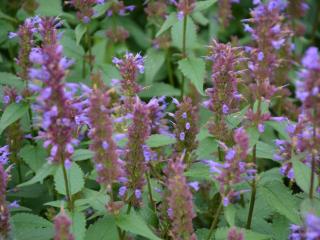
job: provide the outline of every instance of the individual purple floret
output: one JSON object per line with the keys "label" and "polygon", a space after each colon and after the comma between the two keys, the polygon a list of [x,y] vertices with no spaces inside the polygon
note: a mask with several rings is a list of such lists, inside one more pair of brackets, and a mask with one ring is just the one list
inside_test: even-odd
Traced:
{"label": "individual purple floret", "polygon": [[305,217],[305,222],[304,226],[292,225],[291,224],[290,231],[289,240],[316,240],[320,239],[320,217],[317,216],[312,213],[308,213]]}
{"label": "individual purple floret", "polygon": [[123,177],[123,162],[119,158],[117,151],[117,147],[115,142],[112,137],[113,129],[111,116],[111,112],[109,108],[110,99],[107,91],[104,91],[105,88],[95,86],[90,95],[90,102],[88,111],[88,115],[90,126],[89,136],[92,140],[90,148],[94,153],[94,158],[93,158],[98,177],[97,176],[97,181],[108,190],[111,190],[112,184],[117,181],[118,181],[120,177]]}
{"label": "individual purple floret", "polygon": [[144,152],[144,146],[145,142],[150,135],[151,132],[150,125],[149,111],[146,105],[137,98],[135,103],[133,107],[133,115],[132,122],[128,130],[128,142],[125,151],[125,168],[127,180],[125,183],[126,188],[135,194],[128,196],[128,201],[135,206],[139,206],[142,201],[141,196],[145,183],[145,173],[147,170],[147,164]]}
{"label": "individual purple floret", "polygon": [[6,164],[8,160],[8,155],[9,155],[7,146],[5,146],[0,148],[0,239],[7,239],[8,236],[10,231],[9,210],[6,201],[6,195],[8,180],[8,175],[4,167],[4,164]]}
{"label": "individual purple floret", "polygon": [[67,216],[63,209],[62,209],[60,213],[54,219],[54,225],[55,231],[54,236],[54,240],[74,240],[75,238],[71,232],[72,223],[71,219]]}
{"label": "individual purple floret", "polygon": [[165,118],[165,112],[167,105],[165,101],[165,97],[162,97],[158,98],[152,98],[147,105],[148,108],[150,112],[151,128],[151,133],[154,134],[167,134],[169,133],[169,129],[167,125],[167,122]]}
{"label": "individual purple floret", "polygon": [[193,229],[192,219],[195,217],[195,213],[193,210],[192,195],[184,173],[185,166],[182,161],[182,159],[169,159],[167,168],[165,171],[167,178],[167,187],[168,192],[166,196],[167,206],[168,207],[167,212],[168,216],[171,221],[171,227],[170,234],[173,239],[184,239],[195,240],[197,239]]}
{"label": "individual purple floret", "polygon": [[234,137],[234,142],[237,144],[232,148],[226,148],[225,161],[224,163],[218,163],[210,160],[206,161],[214,175],[214,178],[219,182],[220,186],[219,190],[224,204],[226,207],[232,201],[239,196],[240,192],[235,190],[234,186],[250,178],[255,174],[255,170],[248,164],[245,161],[248,153],[249,147],[249,138],[246,132],[243,128],[239,128],[235,130]]}
{"label": "individual purple floret", "polygon": [[176,137],[177,141],[175,149],[177,153],[181,153],[186,151],[186,156],[191,153],[197,147],[198,143],[196,137],[199,131],[198,126],[198,114],[197,107],[193,106],[192,99],[186,96],[180,104],[175,98],[174,102],[177,104],[177,110],[174,115],[175,123],[174,127],[175,127],[174,133]]}
{"label": "individual purple floret", "polygon": [[126,6],[123,1],[115,0],[117,1],[112,1],[111,6],[107,12],[107,16],[112,17],[110,16],[116,15],[116,14],[120,16],[124,16],[131,12],[135,9],[135,7],[134,5],[130,5]]}
{"label": "individual purple floret", "polygon": [[44,140],[44,147],[49,148],[50,152],[49,162],[54,163],[70,163],[70,158],[74,150],[73,146],[77,144],[78,140],[74,138],[74,134],[76,133],[77,127],[74,121],[74,112],[75,110],[70,103],[69,95],[66,93],[64,79],[67,69],[70,65],[69,61],[63,56],[63,47],[58,42],[57,29],[55,28],[61,24],[52,18],[44,18],[39,25],[39,32],[42,39],[42,46],[36,51],[39,56],[31,58],[34,60],[35,67],[29,70],[29,76],[33,79],[40,79],[43,83],[43,87],[37,100],[37,108],[40,112],[42,116],[42,121],[41,126],[42,130],[39,134]]}
{"label": "individual purple floret", "polygon": [[177,16],[180,21],[184,19],[183,18],[191,14],[195,7],[195,0],[170,0],[171,3],[177,7],[177,12],[178,10]]}
{"label": "individual purple floret", "polygon": [[238,231],[234,226],[233,228],[231,228],[228,232],[227,240],[244,240],[244,235],[242,231]]}
{"label": "individual purple floret", "polygon": [[92,16],[94,16],[95,13],[93,7],[97,4],[103,4],[104,2],[104,0],[70,0],[69,3],[70,4],[77,10],[77,17],[82,21],[85,23],[89,23]]}

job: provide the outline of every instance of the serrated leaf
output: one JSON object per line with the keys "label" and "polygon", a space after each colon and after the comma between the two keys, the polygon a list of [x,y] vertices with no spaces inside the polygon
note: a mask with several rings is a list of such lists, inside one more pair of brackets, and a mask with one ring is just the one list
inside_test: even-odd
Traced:
{"label": "serrated leaf", "polygon": [[82,38],[86,32],[87,31],[87,27],[83,24],[78,24],[75,29],[75,33],[76,41],[77,45],[79,45]]}
{"label": "serrated leaf", "polygon": [[197,1],[196,4],[194,11],[194,12],[201,11],[205,10],[209,8],[216,2],[218,1],[216,0],[207,0],[205,1]]}
{"label": "serrated leaf", "polygon": [[274,157],[275,150],[276,150],[275,146],[259,141],[258,141],[256,145],[256,157],[258,158],[273,159]]}
{"label": "serrated leaf", "polygon": [[39,216],[27,213],[20,213],[13,216],[12,217],[13,231],[14,239],[22,239],[20,240],[26,239],[47,240],[52,239],[54,233],[53,224],[47,220]]}
{"label": "serrated leaf", "polygon": [[190,168],[186,171],[184,175],[187,177],[189,177],[196,180],[211,180],[213,179],[210,170],[209,166],[201,162],[197,163],[192,164]]}
{"label": "serrated leaf", "polygon": [[210,159],[214,156],[213,154],[216,150],[217,152],[218,144],[215,138],[211,137],[207,137],[199,141],[199,145],[196,151],[196,153],[198,157],[198,159]]}
{"label": "serrated leaf", "polygon": [[292,223],[297,224],[301,224],[301,220],[299,216],[299,214],[295,201],[296,201],[287,188],[280,182],[273,181],[275,182],[270,182],[264,185],[263,187],[259,188],[259,190],[267,203],[272,208],[276,211],[289,219]]}
{"label": "serrated leaf", "polygon": [[85,238],[86,226],[86,220],[85,216],[83,212],[73,212],[69,213],[68,211],[68,214],[71,220],[72,220],[71,231],[74,236],[76,240],[82,240]]}
{"label": "serrated leaf", "polygon": [[4,130],[10,125],[21,118],[22,116],[28,112],[28,105],[25,103],[12,103],[6,107],[4,112],[1,117],[0,122],[0,136]]}
{"label": "serrated leaf", "polygon": [[42,147],[38,145],[26,145],[20,150],[19,155],[30,168],[35,172],[37,172],[44,164],[46,160],[47,155],[47,151]]}
{"label": "serrated leaf", "polygon": [[176,142],[176,139],[173,137],[165,135],[159,134],[154,134],[149,137],[146,142],[149,147],[154,148],[155,148],[168,145],[173,144]]}
{"label": "serrated leaf", "polygon": [[203,95],[204,95],[203,89],[203,85],[205,76],[205,64],[204,60],[200,58],[191,57],[189,58],[183,59],[178,62],[179,68],[179,69],[183,74],[185,77],[189,78],[199,92]]}
{"label": "serrated leaf", "polygon": [[19,89],[23,89],[25,85],[22,79],[13,74],[6,72],[0,72],[0,83],[1,85],[5,85],[13,87]]}
{"label": "serrated leaf", "polygon": [[35,176],[26,182],[25,182],[17,186],[20,187],[31,185],[38,182],[42,182],[45,178],[51,175],[54,175],[58,167],[58,166],[46,163],[37,171]]}
{"label": "serrated leaf", "polygon": [[[309,193],[310,189],[311,169],[311,168],[307,166],[299,160],[301,158],[298,156],[294,156],[291,160],[291,161],[293,165],[294,173],[297,184],[305,193]],[[314,188],[313,190],[314,194],[317,194],[318,180],[317,174],[316,176],[315,174],[314,184]]]}
{"label": "serrated leaf", "polygon": [[117,226],[124,230],[147,238],[151,240],[162,240],[154,234],[150,229],[147,224],[142,218],[142,217],[133,211],[132,211],[130,215],[124,214],[122,214],[117,217],[116,218],[116,222]]}
{"label": "serrated leaf", "polygon": [[[186,49],[193,49],[197,47],[197,39],[196,26],[193,21],[191,17],[187,17],[186,45]],[[172,45],[182,50],[183,46],[183,21],[177,21],[172,27],[171,29]]]}
{"label": "serrated leaf", "polygon": [[142,92],[138,95],[143,98],[150,98],[160,96],[179,96],[180,94],[180,90],[168,84],[162,83],[153,83],[150,87],[146,87],[143,92]]}
{"label": "serrated leaf", "polygon": [[149,49],[148,50],[146,56],[147,56],[145,62],[145,80],[146,84],[150,84],[153,82],[156,75],[162,66],[165,60],[165,53],[162,51],[155,49],[151,48]]}
{"label": "serrated leaf", "polygon": [[[72,195],[80,191],[81,191],[84,186],[84,175],[81,169],[76,163],[72,163],[72,167],[68,170],[67,169],[67,174],[69,185],[70,192]],[[64,178],[62,166],[59,166],[59,167],[54,177],[55,187],[56,191],[61,194],[66,195],[66,192]]]}
{"label": "serrated leaf", "polygon": [[105,217],[98,220],[93,224],[89,226],[88,230],[87,230],[85,239],[88,240],[117,240],[119,239],[117,229],[117,227],[115,223],[115,219],[111,216],[105,216]]}
{"label": "serrated leaf", "polygon": [[166,21],[165,21],[156,35],[156,37],[158,37],[163,33],[168,30],[177,22],[178,22],[178,19],[176,13],[171,13],[166,19]]}
{"label": "serrated leaf", "polygon": [[87,149],[78,149],[76,150],[75,150],[71,158],[74,161],[80,161],[87,160],[93,158],[94,154],[95,153]]}

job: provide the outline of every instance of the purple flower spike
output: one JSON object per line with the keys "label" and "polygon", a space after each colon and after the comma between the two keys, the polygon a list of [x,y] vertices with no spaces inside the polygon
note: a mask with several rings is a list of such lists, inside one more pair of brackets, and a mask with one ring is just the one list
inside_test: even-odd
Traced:
{"label": "purple flower spike", "polygon": [[54,219],[54,227],[55,229],[54,240],[73,240],[75,239],[72,233],[71,232],[72,223],[70,219],[65,213],[63,209],[62,209],[59,215],[57,215]]}
{"label": "purple flower spike", "polygon": [[7,146],[0,148],[0,200],[0,238],[6,239],[9,237],[10,229],[9,209],[7,205],[6,198],[7,187],[8,181],[8,175],[4,167],[4,163],[8,162],[7,161],[6,159],[8,155],[9,155]]}

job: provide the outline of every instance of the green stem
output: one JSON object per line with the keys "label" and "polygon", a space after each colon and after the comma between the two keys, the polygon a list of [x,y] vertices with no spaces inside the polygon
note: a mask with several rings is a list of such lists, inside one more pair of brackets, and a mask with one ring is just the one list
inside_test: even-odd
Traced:
{"label": "green stem", "polygon": [[[246,228],[249,229],[251,228],[252,219],[253,215],[254,208],[256,196],[256,181],[255,176],[252,181],[251,188],[251,197],[250,202],[249,211],[247,219]],[[256,163],[256,145],[254,145],[253,150],[253,162]]]}
{"label": "green stem", "polygon": [[145,175],[146,175],[148,190],[149,198],[151,204],[154,211],[156,211],[156,209],[155,202],[153,198],[151,185],[150,181],[150,177],[148,173],[146,171]]}
{"label": "green stem", "polygon": [[315,42],[317,30],[318,28],[319,16],[320,8],[320,4],[318,1],[317,4],[317,8],[315,17],[312,30],[311,36],[312,42]]}
{"label": "green stem", "polygon": [[92,53],[92,47],[91,38],[89,32],[89,30],[87,30],[86,34],[86,38],[88,47],[88,51],[89,55],[88,54],[89,61],[90,71],[91,73],[93,69],[92,56],[93,56]]}
{"label": "green stem", "polygon": [[65,186],[67,196],[68,206],[69,210],[72,210],[73,208],[72,196],[70,192],[69,185],[69,183],[66,169],[64,164],[62,164],[63,174]]}
{"label": "green stem", "polygon": [[[183,21],[183,31],[182,48],[182,59],[186,57],[186,40],[187,24],[187,17],[189,16],[185,15]],[[182,73],[182,77],[181,92],[181,98],[183,98],[184,94],[185,77]]]}
{"label": "green stem", "polygon": [[168,72],[169,81],[170,85],[174,86],[173,72],[171,62],[171,52],[169,47],[167,50],[167,54],[166,61]]}
{"label": "green stem", "polygon": [[[314,185],[315,180],[316,163],[314,150],[312,150],[312,154],[311,171],[310,183],[309,198],[312,199],[313,199]],[[316,123],[317,111],[314,111],[313,126],[313,149],[316,149],[315,142],[316,144]]]}
{"label": "green stem", "polygon": [[212,236],[213,233],[216,228],[217,224],[218,224],[218,220],[221,212],[223,208],[222,199],[221,200],[221,201],[217,210],[215,214],[212,222],[211,225],[207,239],[207,240],[211,240]]}

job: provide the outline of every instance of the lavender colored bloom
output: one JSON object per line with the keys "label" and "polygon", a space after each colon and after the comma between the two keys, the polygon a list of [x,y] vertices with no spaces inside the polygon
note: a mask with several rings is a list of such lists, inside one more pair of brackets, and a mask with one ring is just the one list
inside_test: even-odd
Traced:
{"label": "lavender colored bloom", "polygon": [[172,4],[176,6],[177,10],[177,17],[179,20],[179,21],[183,20],[184,17],[190,15],[194,9],[195,7],[195,0],[181,0],[177,1],[171,1]]}
{"label": "lavender colored bloom", "polygon": [[3,165],[7,164],[9,159],[9,147],[7,144],[6,146],[0,147],[0,164]]}
{"label": "lavender colored bloom", "polygon": [[175,130],[174,132],[177,140],[176,149],[177,152],[182,153],[185,149],[190,154],[197,146],[196,136],[198,132],[198,128],[197,123],[198,122],[197,109],[196,107],[192,105],[192,100],[189,98],[185,98],[182,102],[177,105],[178,108],[175,114]]}
{"label": "lavender colored bloom", "polygon": [[244,240],[244,236],[243,232],[238,230],[234,227],[232,228],[228,231],[228,233],[227,240]]}
{"label": "lavender colored bloom", "polygon": [[[6,193],[8,181],[8,175],[1,161],[0,163],[0,239],[6,239],[9,235],[10,229],[9,210],[6,201]],[[7,147],[2,147],[1,150],[2,151],[1,158],[4,156],[8,155],[7,151]]]}
{"label": "lavender colored bloom", "polygon": [[168,163],[168,166],[165,172],[167,176],[167,181],[168,193],[166,199],[168,208],[167,209],[168,215],[171,221],[171,230],[173,239],[186,239],[195,240],[196,238],[195,234],[193,229],[192,220],[195,216],[193,209],[192,202],[192,195],[189,187],[186,180],[184,173],[185,166],[179,158],[174,160],[170,159]]}
{"label": "lavender colored bloom", "polygon": [[[138,99],[137,100],[133,107],[133,117],[132,122],[128,130],[128,142],[126,147],[125,162],[125,170],[128,180],[126,183],[127,188],[133,191],[137,189],[141,189],[141,192],[145,184],[145,171],[147,170],[147,166],[144,152],[144,148],[145,142],[150,135],[151,132],[150,125],[149,111],[145,104]],[[141,199],[139,199],[135,196],[129,201],[135,206],[139,206],[141,203]]]}
{"label": "lavender colored bloom", "polygon": [[127,15],[127,14],[135,9],[135,6],[133,5],[126,6],[123,1],[113,1],[111,4],[111,5],[107,12],[107,16],[111,17],[112,16],[116,14],[120,15],[118,16],[123,16]]}
{"label": "lavender colored bloom", "polygon": [[305,222],[303,226],[295,225],[291,225],[290,227],[290,231],[289,240],[318,240],[320,237],[320,217],[317,216],[312,213],[308,213],[305,217]]}
{"label": "lavender colored bloom", "polygon": [[90,132],[89,136],[92,140],[90,148],[94,153],[94,159],[95,164],[100,167],[97,170],[97,182],[104,186],[107,190],[112,184],[112,183],[117,181],[120,177],[124,177],[124,173],[122,163],[119,159],[119,156],[117,152],[117,146],[112,136],[113,129],[111,115],[111,111],[109,108],[110,98],[108,92],[104,91],[105,86],[95,86],[90,95],[90,101],[88,109],[88,116],[90,128]]}
{"label": "lavender colored bloom", "polygon": [[199,182],[196,181],[188,183],[188,185],[196,191],[198,191],[200,187],[199,186]]}
{"label": "lavender colored bloom", "polygon": [[165,112],[167,105],[164,97],[159,97],[161,98],[152,98],[147,105],[148,108],[150,112],[151,128],[151,132],[152,134],[169,133],[169,129],[167,125],[167,121],[165,118]]}
{"label": "lavender colored bloom", "polygon": [[102,4],[105,2],[102,0],[70,0],[69,2],[77,11],[77,17],[85,23],[89,23],[91,19],[94,15],[95,13],[93,7],[97,4]]}
{"label": "lavender colored bloom", "polygon": [[136,189],[134,192],[135,196],[137,199],[141,199],[141,196],[142,194],[140,189]]}
{"label": "lavender colored bloom", "polygon": [[225,27],[227,27],[229,24],[231,18],[232,20],[232,3],[239,3],[239,0],[218,0],[218,13],[220,21],[223,25]]}
{"label": "lavender colored bloom", "polygon": [[59,215],[57,215],[54,219],[54,225],[55,231],[54,236],[54,240],[73,240],[75,239],[72,233],[71,232],[72,221],[71,220],[66,214],[63,209],[62,209]]}

